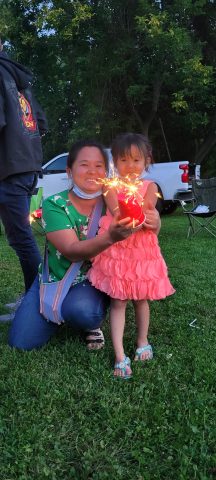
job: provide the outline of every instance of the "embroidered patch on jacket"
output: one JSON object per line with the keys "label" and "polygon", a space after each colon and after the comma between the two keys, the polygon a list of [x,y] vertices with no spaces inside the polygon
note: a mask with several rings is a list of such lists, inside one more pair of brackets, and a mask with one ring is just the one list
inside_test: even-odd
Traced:
{"label": "embroidered patch on jacket", "polygon": [[33,117],[32,110],[30,104],[24,96],[24,95],[19,92],[18,93],[19,101],[22,112],[22,120],[25,127],[29,130],[34,132],[37,128],[37,126],[36,122]]}

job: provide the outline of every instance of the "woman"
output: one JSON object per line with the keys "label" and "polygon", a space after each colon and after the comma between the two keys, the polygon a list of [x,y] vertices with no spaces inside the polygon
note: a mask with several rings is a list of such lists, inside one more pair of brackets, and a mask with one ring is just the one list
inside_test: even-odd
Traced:
{"label": "woman", "polygon": [[[104,340],[100,326],[105,316],[109,298],[103,293],[93,287],[87,279],[87,272],[91,265],[90,259],[100,253],[111,245],[128,237],[132,232],[132,223],[128,217],[122,220],[114,218],[107,232],[92,239],[86,239],[87,228],[92,211],[99,196],[103,194],[96,180],[106,176],[107,158],[102,146],[96,142],[80,141],[73,145],[68,156],[67,172],[72,188],[68,190],[52,196],[45,200],[43,206],[43,218],[49,249],[49,268],[52,281],[61,280],[72,262],[84,261],[77,276],[63,302],[61,311],[64,320],[74,328],[87,332],[87,342],[90,349],[103,347]],[[14,347],[29,350],[42,346],[55,334],[59,326],[51,322],[47,322],[39,312],[39,282],[37,277],[16,313],[9,335],[9,344]],[[148,210],[145,228],[154,229],[160,226],[160,220],[156,210]]]}

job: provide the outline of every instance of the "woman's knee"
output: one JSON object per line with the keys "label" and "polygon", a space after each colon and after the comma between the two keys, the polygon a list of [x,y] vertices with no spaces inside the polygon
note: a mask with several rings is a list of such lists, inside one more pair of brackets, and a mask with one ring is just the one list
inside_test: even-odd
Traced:
{"label": "woman's knee", "polygon": [[25,296],[20,306],[16,312],[13,322],[10,329],[8,342],[11,347],[23,350],[31,350],[43,346],[57,330],[57,325],[52,323],[48,323],[40,313],[39,308],[39,287],[38,276]]}
{"label": "woman's knee", "polygon": [[77,303],[69,306],[65,304],[62,309],[62,315],[66,322],[70,324],[73,328],[80,329],[91,329],[99,327],[105,315],[105,311],[97,311],[97,305],[91,304],[92,305],[75,302]]}
{"label": "woman's knee", "polygon": [[109,300],[107,296],[90,285],[89,282],[83,282],[78,286],[81,288],[75,288],[76,286],[71,289],[63,303],[62,308],[62,314],[65,321],[69,323],[73,328],[82,329],[91,329],[98,328],[105,317]]}

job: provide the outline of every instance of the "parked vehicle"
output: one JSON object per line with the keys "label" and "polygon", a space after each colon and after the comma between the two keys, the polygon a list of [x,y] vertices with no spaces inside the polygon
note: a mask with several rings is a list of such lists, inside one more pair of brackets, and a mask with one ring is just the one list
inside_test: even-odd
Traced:
{"label": "parked vehicle", "polygon": [[191,195],[191,186],[189,182],[189,166],[188,162],[180,161],[181,162],[176,162],[156,163],[150,166],[148,172],[145,173],[144,178],[153,180],[157,184],[160,197],[158,200],[157,205],[158,210],[162,213],[166,213],[166,214],[174,212],[178,205],[177,197],[178,198],[184,199],[188,200],[188,196]]}
{"label": "parked vehicle", "polygon": [[62,153],[52,159],[42,166],[42,173],[38,181],[37,187],[43,187],[43,198],[47,197],[54,194],[67,189],[69,184],[68,181],[68,177],[66,173],[66,168],[68,153]]}
{"label": "parked vehicle", "polygon": [[[160,212],[165,213],[171,213],[176,209],[177,205],[176,199],[179,195],[183,199],[187,197],[190,192],[190,188],[188,172],[189,167],[188,162],[183,161],[179,162],[175,162],[159,163],[151,165],[148,171],[144,174],[144,178],[153,180],[157,184],[160,197],[158,200],[157,207]],[[43,187],[43,198],[64,190],[68,188],[68,178],[66,172],[66,166],[68,153],[63,153],[48,161],[42,168],[42,178],[39,178],[37,187]],[[110,162],[110,168],[109,175],[111,172],[113,167],[110,149],[107,149]]]}

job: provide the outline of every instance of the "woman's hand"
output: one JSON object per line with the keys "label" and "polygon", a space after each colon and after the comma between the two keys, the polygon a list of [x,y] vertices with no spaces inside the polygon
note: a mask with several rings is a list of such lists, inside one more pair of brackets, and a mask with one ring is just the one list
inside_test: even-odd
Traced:
{"label": "woman's hand", "polygon": [[[120,220],[119,216],[115,216],[108,230],[108,233],[110,236],[112,243],[116,243],[117,242],[125,239],[131,235],[134,231],[134,225],[130,218],[128,217],[125,218]],[[138,223],[138,221],[135,222]]]}

